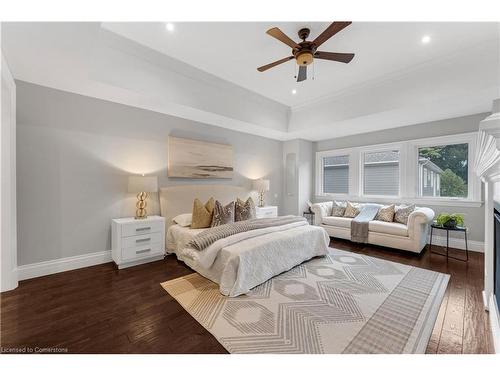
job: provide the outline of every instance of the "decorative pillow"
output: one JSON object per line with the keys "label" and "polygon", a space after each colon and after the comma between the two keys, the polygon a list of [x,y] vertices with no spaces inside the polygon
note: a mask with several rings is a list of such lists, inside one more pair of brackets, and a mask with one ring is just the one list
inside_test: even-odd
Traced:
{"label": "decorative pillow", "polygon": [[394,218],[394,222],[396,222],[407,225],[408,221],[408,218],[410,215],[415,209],[415,205],[413,203],[412,205],[406,206],[398,206],[395,212]]}
{"label": "decorative pillow", "polygon": [[383,221],[388,222],[394,222],[395,206],[396,205],[392,204],[388,206],[384,206],[380,208],[375,218],[375,220]]}
{"label": "decorative pillow", "polygon": [[353,218],[357,216],[360,212],[359,205],[358,205],[354,203],[354,204],[348,201],[347,204],[346,209],[345,207],[344,217]]}
{"label": "decorative pillow", "polygon": [[347,204],[345,202],[341,202],[333,201],[332,204],[332,209],[331,216],[339,217],[343,217],[346,209]]}
{"label": "decorative pillow", "polygon": [[182,214],[178,215],[171,220],[182,227],[187,227],[191,225],[192,223],[192,214],[188,213],[184,214]]}
{"label": "decorative pillow", "polygon": [[207,228],[211,226],[213,213],[214,209],[214,199],[210,198],[205,205],[198,199],[195,199],[193,205],[192,219],[191,228],[196,229],[203,228]]}
{"label": "decorative pillow", "polygon": [[234,221],[242,221],[252,219],[256,217],[256,212],[255,205],[252,198],[250,196],[246,201],[240,200],[238,197],[235,206],[235,214]]}
{"label": "decorative pillow", "polygon": [[222,225],[232,223],[234,222],[234,201],[229,203],[228,205],[224,206],[216,199],[213,214],[213,218],[211,223],[211,227],[219,226]]}

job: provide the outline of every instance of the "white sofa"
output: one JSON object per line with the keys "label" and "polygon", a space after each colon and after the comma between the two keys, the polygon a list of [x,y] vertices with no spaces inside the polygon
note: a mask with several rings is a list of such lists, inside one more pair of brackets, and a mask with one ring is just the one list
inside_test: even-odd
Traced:
{"label": "white sofa", "polygon": [[[374,220],[369,222],[368,243],[418,253],[420,253],[425,246],[427,241],[429,226],[434,217],[435,213],[432,209],[424,207],[417,207],[415,211],[410,214],[407,225],[394,222],[387,222]],[[351,218],[337,217],[331,216],[332,206],[333,202],[323,202],[313,204],[311,208],[315,215],[314,216],[315,225],[323,227],[331,237],[346,239],[351,240]]]}

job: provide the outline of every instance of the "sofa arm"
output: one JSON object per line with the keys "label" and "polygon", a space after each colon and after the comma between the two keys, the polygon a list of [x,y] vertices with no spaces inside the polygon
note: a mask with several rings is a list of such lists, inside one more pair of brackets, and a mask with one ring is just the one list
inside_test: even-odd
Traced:
{"label": "sofa arm", "polygon": [[331,215],[333,202],[331,201],[329,202],[324,202],[316,203],[312,204],[311,209],[314,214],[314,225],[320,225],[322,222],[323,217],[329,216]]}
{"label": "sofa arm", "polygon": [[416,221],[420,223],[421,224],[425,223],[429,223],[434,219],[435,213],[433,210],[427,207],[418,207],[409,215],[408,222],[409,224],[414,221]]}
{"label": "sofa arm", "polygon": [[408,218],[408,222],[407,226],[409,231],[410,237],[417,236],[425,234],[426,230],[422,230],[422,226],[427,227],[432,221],[434,219],[435,213],[432,209],[425,207],[418,207],[410,214]]}

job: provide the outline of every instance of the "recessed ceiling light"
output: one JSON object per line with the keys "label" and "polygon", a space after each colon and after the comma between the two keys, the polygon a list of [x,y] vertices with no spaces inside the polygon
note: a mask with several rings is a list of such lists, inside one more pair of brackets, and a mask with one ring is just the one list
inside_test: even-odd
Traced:
{"label": "recessed ceiling light", "polygon": [[174,31],[175,27],[173,23],[166,23],[165,26],[166,30],[171,32]]}
{"label": "recessed ceiling light", "polygon": [[422,37],[421,41],[423,44],[427,44],[431,41],[431,37],[428,35],[426,35]]}
{"label": "recessed ceiling light", "polygon": [[293,88],[292,93],[294,96],[297,92],[297,90],[295,89],[294,90]]}

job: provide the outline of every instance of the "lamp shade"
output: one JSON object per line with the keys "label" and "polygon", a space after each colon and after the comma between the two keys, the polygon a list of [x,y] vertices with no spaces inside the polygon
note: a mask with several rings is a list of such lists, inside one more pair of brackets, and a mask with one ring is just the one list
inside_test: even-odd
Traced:
{"label": "lamp shade", "polygon": [[270,187],[270,181],[265,179],[259,179],[253,181],[253,189],[260,192],[263,191],[269,191]]}
{"label": "lamp shade", "polygon": [[128,193],[139,193],[143,192],[150,193],[158,191],[158,181],[157,176],[129,176],[128,183]]}

